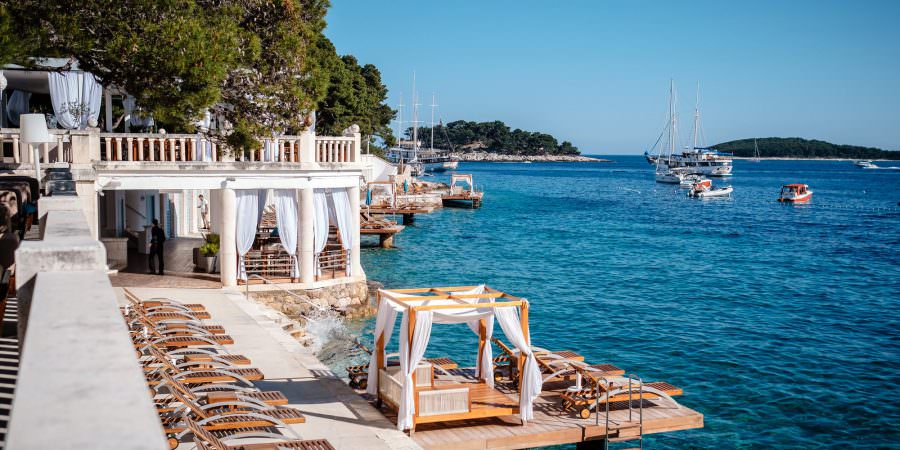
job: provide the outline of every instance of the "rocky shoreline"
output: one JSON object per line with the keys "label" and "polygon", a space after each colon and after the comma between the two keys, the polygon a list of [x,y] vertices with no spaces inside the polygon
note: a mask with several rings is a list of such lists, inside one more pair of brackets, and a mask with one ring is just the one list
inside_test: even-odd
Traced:
{"label": "rocky shoreline", "polygon": [[474,152],[470,153],[456,154],[460,161],[477,162],[599,162],[608,163],[613,162],[612,160],[576,155],[512,155],[484,152]]}

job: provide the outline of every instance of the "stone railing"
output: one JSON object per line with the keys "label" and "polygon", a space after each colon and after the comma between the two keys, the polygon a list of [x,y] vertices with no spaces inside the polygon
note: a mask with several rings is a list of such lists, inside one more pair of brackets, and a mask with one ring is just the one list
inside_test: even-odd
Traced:
{"label": "stone railing", "polygon": [[[40,162],[80,162],[101,161],[124,162],[203,162],[238,161],[292,163],[348,164],[360,162],[360,133],[342,137],[321,136],[287,135],[274,138],[263,138],[259,149],[234,154],[223,145],[200,134],[136,133],[106,133],[95,130],[50,130],[56,139],[55,143],[40,144]],[[0,129],[0,156],[3,163],[31,163],[34,155],[19,140],[19,129]],[[85,145],[76,145],[79,138],[83,139]]]}
{"label": "stone railing", "polygon": [[[5,128],[0,129],[0,162],[7,163],[32,163],[34,158],[33,150],[28,148],[24,144],[19,141],[19,129]],[[38,155],[41,163],[66,162],[72,162],[71,143],[71,138],[67,134],[65,130],[50,130],[56,141],[52,143],[40,143]]]}
{"label": "stone railing", "polygon": [[348,163],[360,161],[360,137],[358,133],[354,136],[344,137],[316,137],[315,161],[321,163]]}
{"label": "stone railing", "polygon": [[19,306],[19,333],[22,350],[5,446],[10,449],[166,449],[165,438],[131,340],[105,269],[105,252],[101,243],[92,239],[79,197],[43,197],[39,203],[42,240],[24,241],[16,252],[16,283]]}

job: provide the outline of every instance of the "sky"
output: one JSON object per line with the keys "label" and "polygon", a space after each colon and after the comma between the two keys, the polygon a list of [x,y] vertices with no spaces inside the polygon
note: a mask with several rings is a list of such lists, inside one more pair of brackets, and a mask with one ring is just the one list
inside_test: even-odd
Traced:
{"label": "sky", "polygon": [[900,1],[789,0],[719,1],[487,1],[332,0],[326,33],[341,54],[351,54],[378,67],[389,90],[389,105],[411,104],[412,78],[415,71],[421,120],[430,121],[431,94],[437,95],[437,114],[445,123],[453,120],[502,121],[512,128],[550,133],[560,140],[570,140],[585,154],[639,154],[651,147],[665,125],[670,78],[676,83],[680,136],[690,135],[698,81],[701,87],[701,115],[707,145],[736,139],[773,136],[814,138],[839,143],[900,150]]}

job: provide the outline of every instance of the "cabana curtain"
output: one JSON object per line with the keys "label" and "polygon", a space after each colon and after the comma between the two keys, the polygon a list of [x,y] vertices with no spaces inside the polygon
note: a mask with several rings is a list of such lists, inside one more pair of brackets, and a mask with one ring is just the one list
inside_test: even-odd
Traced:
{"label": "cabana curtain", "polygon": [[[329,212],[327,194],[326,189],[322,188],[315,188],[313,192],[314,217],[313,221],[314,241],[314,251],[316,255],[320,254],[324,249],[327,243],[329,223]],[[316,268],[316,274],[320,275],[321,271],[317,263]]]}
{"label": "cabana curtain", "polygon": [[[493,358],[491,340],[493,334],[494,322],[494,317],[492,313],[485,321],[486,327],[486,344],[483,348],[480,361],[481,365],[476,368],[476,377],[484,380],[489,387],[494,388],[493,365]],[[475,288],[467,291],[456,291],[450,293],[454,295],[479,294],[484,293],[485,285],[480,285]],[[480,321],[471,321],[466,323],[471,331],[480,337]],[[477,303],[490,302],[492,299],[477,299]]]}
{"label": "cabana curtain", "polygon": [[499,307],[494,309],[495,316],[507,338],[526,358],[522,375],[522,382],[520,388],[520,417],[525,421],[533,419],[533,401],[540,394],[542,387],[541,373],[527,340],[522,332],[519,318],[515,307]]}
{"label": "cabana curtain", "polygon": [[[260,191],[265,192],[265,190],[252,190],[235,190],[236,198],[236,230],[235,234],[238,257],[238,278],[246,281],[248,278],[244,261],[244,257],[251,248],[256,236],[257,227],[260,214]],[[263,206],[264,202],[265,197],[263,197]]]}
{"label": "cabana curtain", "polygon": [[99,116],[100,107],[103,88],[91,73],[71,71],[73,72],[49,72],[48,76],[50,96],[54,112],[59,124],[68,129],[85,129],[91,120],[96,121]]}
{"label": "cabana curtain", "polygon": [[208,140],[197,138],[195,141],[194,151],[195,149],[194,158],[195,161],[213,161],[212,152],[212,142]]}
{"label": "cabana curtain", "polygon": [[276,217],[280,240],[282,245],[291,258],[291,278],[299,278],[300,274],[297,257],[298,231],[298,215],[295,189],[276,189],[274,192],[274,200],[276,212]]}
{"label": "cabana curtain", "polygon": [[6,110],[7,118],[12,125],[19,126],[19,118],[21,114],[27,114],[30,110],[30,98],[32,94],[29,92],[14,90],[7,100]]}
{"label": "cabana curtain", "polygon": [[[384,335],[384,348],[385,350],[390,342],[395,322],[397,315],[397,311],[392,308],[387,306],[387,300],[382,297],[379,304],[374,333],[376,341],[383,332],[387,331]],[[371,354],[368,368],[367,389],[367,393],[373,395],[377,395],[378,391],[379,376],[378,359],[378,350],[376,347]],[[384,355],[384,349],[381,354]]]}
{"label": "cabana curtain", "polygon": [[[332,189],[330,206],[329,210],[340,233],[343,248],[349,253],[353,247],[353,233],[351,232],[353,220],[353,212],[350,203],[349,196],[346,189]],[[348,276],[352,275],[351,270],[352,265],[348,263],[346,266],[346,273]]]}
{"label": "cabana curtain", "polygon": [[413,332],[412,346],[409,345],[409,340],[403,337],[408,336],[409,324],[409,314],[404,314],[401,325],[400,354],[400,365],[403,376],[402,387],[402,394],[398,412],[398,421],[397,426],[400,431],[413,427],[413,416],[415,411],[413,374],[415,369],[422,360],[430,338],[433,315],[432,311],[418,311],[416,315],[416,319]]}

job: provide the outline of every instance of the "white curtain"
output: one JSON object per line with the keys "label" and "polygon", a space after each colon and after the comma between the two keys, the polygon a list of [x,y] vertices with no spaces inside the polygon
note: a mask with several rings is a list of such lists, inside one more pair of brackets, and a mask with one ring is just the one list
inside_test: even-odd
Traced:
{"label": "white curtain", "polygon": [[278,152],[278,146],[274,140],[266,139],[264,143],[261,160],[265,162],[273,162],[277,160]]}
{"label": "white curtain", "polygon": [[[323,251],[327,243],[329,223],[329,211],[327,193],[325,188],[315,188],[313,192],[314,218],[313,217],[314,245],[314,253],[317,255]],[[316,273],[318,276],[321,272],[317,263],[316,268]]]}
{"label": "white curtain", "polygon": [[[368,369],[367,386],[367,393],[373,395],[377,395],[378,391],[379,375],[379,368],[377,364],[378,356],[377,342],[380,335],[384,332],[384,348],[386,349],[390,342],[397,314],[396,310],[390,306],[385,298],[381,298],[378,309],[375,328],[373,336],[373,343],[374,347],[371,355]],[[384,355],[384,350],[381,355]]]}
{"label": "white curtain", "polygon": [[[353,225],[353,212],[350,203],[349,196],[346,189],[342,188],[337,188],[332,190],[331,197],[331,201],[329,204],[329,214],[337,227],[341,236],[342,246],[349,256],[349,253],[353,247],[353,239],[354,235],[352,231]],[[351,265],[348,258],[346,269],[347,276],[351,275]]]}
{"label": "white curtain", "polygon": [[296,191],[292,189],[276,189],[274,192],[274,202],[276,210],[276,217],[280,240],[286,252],[290,255],[292,264],[291,273],[291,278],[300,278],[300,273],[297,258],[298,232],[298,213],[297,206]]}
{"label": "white curtain", "polygon": [[522,332],[516,307],[499,307],[494,309],[495,316],[507,338],[526,358],[522,375],[522,382],[520,386],[520,416],[523,421],[531,420],[533,416],[533,401],[540,394],[542,387],[541,373],[528,342]]}
{"label": "white curtain", "polygon": [[[142,128],[150,127],[154,125],[154,121],[152,117],[146,114],[137,107],[136,98],[130,95],[127,95],[123,100],[123,107],[125,111],[125,115],[129,117],[129,122],[131,126]],[[139,111],[136,114],[135,111]]]}
{"label": "white curtain", "polygon": [[[484,318],[486,326],[486,343],[482,351],[481,358],[481,365],[476,368],[476,376],[485,381],[489,387],[494,387],[493,368],[493,359],[491,339],[493,334],[494,322],[494,317],[492,313],[489,317]],[[456,291],[450,293],[453,295],[480,294],[484,293],[485,285],[479,285],[473,289],[465,291]],[[480,337],[480,320],[466,322],[471,331]],[[489,298],[483,299],[475,299],[474,303],[488,303],[493,300]]]}
{"label": "white curtain", "polygon": [[236,190],[236,230],[235,234],[236,238],[236,244],[238,255],[238,278],[247,281],[247,275],[244,261],[244,257],[251,248],[256,236],[257,227],[259,219],[259,190]]}
{"label": "white curtain", "polygon": [[196,138],[195,141],[194,151],[195,149],[194,157],[194,161],[212,161],[212,142],[206,139]]}
{"label": "white curtain", "polygon": [[403,376],[401,401],[399,407],[397,428],[401,431],[412,427],[415,408],[415,388],[413,380],[413,374],[417,366],[422,360],[430,338],[432,323],[432,311],[417,311],[411,347],[408,340],[409,314],[404,312],[400,334],[400,360],[401,372]]}
{"label": "white curtain", "polygon": [[51,102],[54,112],[59,124],[68,129],[84,129],[92,119],[95,123],[99,116],[102,93],[102,87],[91,73],[71,71],[72,72],[48,72],[48,78]]}
{"label": "white curtain", "polygon": [[19,126],[19,115],[30,113],[30,98],[32,94],[29,92],[14,90],[7,100],[7,104],[6,108],[7,118],[12,126]]}

